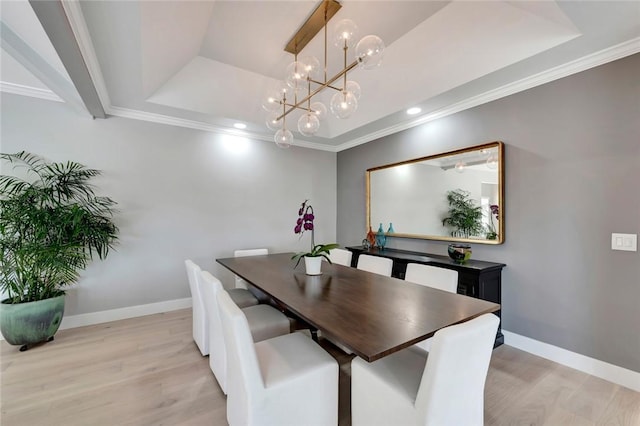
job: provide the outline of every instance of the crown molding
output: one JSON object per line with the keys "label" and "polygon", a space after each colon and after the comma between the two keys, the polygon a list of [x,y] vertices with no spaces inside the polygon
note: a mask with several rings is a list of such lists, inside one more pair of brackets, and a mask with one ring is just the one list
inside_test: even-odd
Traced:
{"label": "crown molding", "polygon": [[638,37],[550,69],[469,98],[465,100],[431,112],[412,120],[387,127],[339,145],[335,147],[337,152],[345,150],[422,124],[511,95],[565,77],[587,70],[594,67],[626,57],[640,52],[640,37]]}
{"label": "crown molding", "polygon": [[61,0],[62,7],[68,19],[69,24],[74,35],[88,71],[96,91],[105,111],[110,107],[111,103],[107,88],[101,69],[84,16],[79,1]]}
{"label": "crown molding", "polygon": [[42,99],[58,102],[64,102],[62,98],[61,98],[51,90],[32,87],[8,82],[0,81],[0,92],[15,94],[25,96]]}
{"label": "crown molding", "polygon": [[254,135],[249,132],[228,128],[213,125],[203,122],[179,118],[171,116],[132,109],[113,106],[110,106],[107,111],[109,115],[137,120],[193,129],[232,135],[239,136],[250,136],[259,139],[265,139],[258,135]]}
{"label": "crown molding", "polygon": [[[294,142],[292,145],[306,148],[336,153],[338,150],[336,146],[317,143],[305,141],[295,140],[294,138]],[[269,141],[273,141],[272,136],[267,139]]]}
{"label": "crown molding", "polygon": [[[107,113],[113,116],[151,122],[204,131],[220,134],[248,138],[270,142],[273,142],[272,136],[260,133],[219,126],[203,122],[179,118],[166,115],[112,106],[107,109]],[[332,152],[336,152],[335,147],[306,141],[294,141],[294,146],[326,151]]]}

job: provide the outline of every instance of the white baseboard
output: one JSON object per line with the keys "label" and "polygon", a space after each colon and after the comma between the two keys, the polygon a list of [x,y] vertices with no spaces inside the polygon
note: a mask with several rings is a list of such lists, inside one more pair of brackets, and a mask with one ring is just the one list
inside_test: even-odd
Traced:
{"label": "white baseboard", "polygon": [[[89,313],[68,316],[64,316],[61,324],[59,330],[67,329],[132,318],[166,312],[189,308],[192,306],[192,298],[184,298],[148,304]],[[0,341],[5,339],[0,333]]]}
{"label": "white baseboard", "polygon": [[640,392],[640,373],[611,364],[552,345],[510,332],[503,329],[503,333],[505,337],[505,344],[541,357],[600,378],[636,391]]}
{"label": "white baseboard", "polygon": [[97,324],[125,319],[178,310],[191,307],[192,303],[191,298],[184,298],[142,305],[133,306],[103,311],[67,316],[63,317],[60,329],[66,329]]}

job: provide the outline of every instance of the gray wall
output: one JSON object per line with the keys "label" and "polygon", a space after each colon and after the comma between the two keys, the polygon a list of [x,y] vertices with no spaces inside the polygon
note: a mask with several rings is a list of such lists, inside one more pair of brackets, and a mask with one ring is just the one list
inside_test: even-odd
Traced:
{"label": "gray wall", "polygon": [[[1,152],[31,151],[54,161],[74,160],[103,171],[103,176],[96,182],[98,194],[110,196],[120,204],[116,221],[120,229],[120,243],[105,261],[94,261],[84,273],[76,288],[68,291],[66,315],[72,315],[189,297],[184,261],[187,257],[221,277],[226,286],[232,285],[232,275],[215,263],[214,258],[232,256],[234,249],[268,247],[272,252],[308,250],[311,238],[305,234],[301,240],[293,232],[299,206],[306,197],[311,200],[316,213],[316,242],[335,242],[336,210],[336,154],[295,147],[285,151],[266,141],[241,140],[205,132],[158,124],[113,117],[103,120],[91,120],[68,110],[64,104],[2,93]],[[11,174],[11,169],[5,164],[1,172]]]}
{"label": "gray wall", "polygon": [[[507,330],[626,368],[640,372],[640,252],[611,251],[611,232],[640,233],[640,54],[630,57],[347,150],[338,154],[338,242],[344,245],[358,244],[365,237],[365,170],[371,167],[498,140],[506,143],[505,244],[498,246],[473,245],[473,258],[506,263],[503,275],[503,327]],[[446,254],[446,243],[389,238],[389,247]]]}

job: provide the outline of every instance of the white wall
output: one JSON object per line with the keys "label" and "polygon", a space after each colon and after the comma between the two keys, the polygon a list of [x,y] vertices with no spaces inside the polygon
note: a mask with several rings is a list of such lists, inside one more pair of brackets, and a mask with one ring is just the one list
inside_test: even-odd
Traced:
{"label": "white wall", "polygon": [[[25,150],[42,155],[53,161],[73,160],[103,171],[103,176],[96,181],[98,194],[112,197],[119,204],[116,222],[120,229],[120,243],[106,260],[93,262],[83,274],[77,286],[68,292],[66,314],[73,315],[189,297],[189,293],[183,260],[189,258],[220,277],[227,286],[232,286],[232,275],[214,262],[215,258],[232,256],[233,249],[266,247],[273,252],[306,250],[311,242],[306,234],[301,241],[293,232],[299,206],[306,197],[310,199],[316,213],[316,242],[336,241],[336,154],[295,147],[283,150],[268,142],[236,138],[177,127],[113,117],[103,120],[80,117],[63,104],[2,93],[1,151],[10,153]],[[2,173],[11,173],[10,167],[3,165]]]}

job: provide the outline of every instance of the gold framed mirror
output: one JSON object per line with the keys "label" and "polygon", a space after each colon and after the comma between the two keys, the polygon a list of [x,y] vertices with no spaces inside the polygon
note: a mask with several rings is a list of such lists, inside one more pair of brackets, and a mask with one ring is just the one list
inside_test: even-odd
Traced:
{"label": "gold framed mirror", "polygon": [[504,143],[497,141],[454,151],[371,168],[366,171],[367,228],[377,232],[381,227],[387,236],[486,244],[502,244],[504,240]]}

